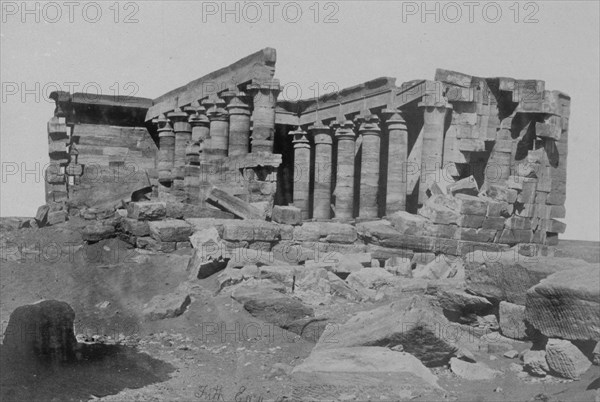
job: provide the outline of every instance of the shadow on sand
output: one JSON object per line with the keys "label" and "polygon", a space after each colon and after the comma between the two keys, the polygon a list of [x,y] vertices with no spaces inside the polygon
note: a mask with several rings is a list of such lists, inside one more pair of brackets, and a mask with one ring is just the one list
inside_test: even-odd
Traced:
{"label": "shadow on sand", "polygon": [[154,383],[166,381],[175,369],[172,365],[156,359],[131,347],[118,345],[84,344],[79,343],[78,348],[77,359],[66,362],[58,362],[47,359],[25,358],[15,355],[4,346],[0,346],[0,401],[78,401],[116,394],[126,388],[135,389]]}

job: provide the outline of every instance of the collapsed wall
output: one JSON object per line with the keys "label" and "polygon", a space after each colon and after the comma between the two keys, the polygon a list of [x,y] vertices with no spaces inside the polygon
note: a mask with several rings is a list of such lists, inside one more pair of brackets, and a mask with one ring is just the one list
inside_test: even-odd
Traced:
{"label": "collapsed wall", "polygon": [[282,88],[274,76],[275,50],[267,48],[155,99],[86,99],[84,94],[54,93],[57,109],[49,125],[51,167],[47,179],[47,202],[66,201],[82,209],[112,203],[113,210],[124,207],[120,204],[143,197],[185,209],[187,218],[223,217],[223,213],[243,219],[271,219],[274,205],[292,205],[298,208],[302,221],[332,221],[354,225],[386,217],[395,230],[393,242],[397,247],[430,250],[461,255],[470,247],[498,247],[520,243],[555,244],[566,225],[557,219],[564,218],[567,144],[570,98],[562,92],[545,90],[544,81],[503,78],[484,78],[438,69],[434,80],[413,80],[396,87],[395,78],[380,78],[321,97],[293,102],[276,100]]}

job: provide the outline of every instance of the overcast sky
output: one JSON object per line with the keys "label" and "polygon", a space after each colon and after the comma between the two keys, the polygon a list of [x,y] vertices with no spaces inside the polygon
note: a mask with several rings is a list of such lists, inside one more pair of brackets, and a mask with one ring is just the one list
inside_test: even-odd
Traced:
{"label": "overcast sky", "polygon": [[[54,104],[46,99],[47,93],[58,87],[66,91],[111,94],[118,93],[153,98],[265,47],[276,47],[278,57],[276,75],[287,88],[282,96],[293,99],[322,94],[334,87],[344,88],[381,76],[397,77],[397,83],[419,78],[433,79],[437,67],[480,76],[502,76],[545,80],[547,89],[559,89],[572,96],[568,165],[566,239],[599,240],[599,36],[599,3],[595,1],[481,2],[427,2],[428,13],[419,2],[400,1],[286,2],[228,2],[225,10],[222,2],[183,1],[89,2],[28,2],[26,11],[22,2],[3,1],[1,32],[1,150],[2,172],[0,216],[33,216],[38,206],[44,203],[44,187],[42,173],[22,176],[20,170],[34,170],[48,162],[46,123],[53,113]],[[16,165],[20,172],[11,174]]]}

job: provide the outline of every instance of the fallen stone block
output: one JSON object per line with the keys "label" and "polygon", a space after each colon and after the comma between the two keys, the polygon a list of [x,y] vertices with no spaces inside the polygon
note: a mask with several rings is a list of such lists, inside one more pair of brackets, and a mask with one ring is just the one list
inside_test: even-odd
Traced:
{"label": "fallen stone block", "polygon": [[47,217],[50,210],[50,206],[46,204],[44,204],[39,207],[36,214],[35,219],[40,227],[46,225],[47,221]]}
{"label": "fallen stone block", "polygon": [[87,225],[83,228],[81,232],[83,240],[90,242],[97,242],[101,240],[110,238],[116,236],[116,230],[114,222],[102,221],[97,221],[92,224]]}
{"label": "fallen stone block", "polygon": [[591,340],[600,341],[600,269],[597,264],[590,264],[582,260],[553,258],[552,260],[566,265],[567,269],[553,274],[533,285],[527,292],[525,316],[530,323],[543,334],[549,337],[557,337],[573,340]]}
{"label": "fallen stone block", "polygon": [[267,286],[259,284],[255,286],[243,286],[235,289],[231,297],[243,305],[244,309],[253,316],[266,322],[274,324],[282,328],[299,319],[314,316],[314,310],[304,304],[299,300],[286,294],[281,293]]}
{"label": "fallen stone block", "polygon": [[357,231],[354,226],[348,224],[333,222],[306,222],[299,226],[294,227],[294,231],[293,240],[303,242],[320,241],[324,242],[349,244],[354,243],[357,239]]}
{"label": "fallen stone block", "polygon": [[146,305],[143,311],[143,315],[146,320],[152,321],[176,317],[181,315],[191,303],[191,299],[187,284],[181,284],[171,293],[164,295],[158,295],[153,297]]}
{"label": "fallen stone block", "polygon": [[328,272],[328,277],[330,289],[330,293],[333,295],[336,295],[352,301],[361,301],[364,297],[358,292],[349,286],[346,281],[343,280],[333,272]]}
{"label": "fallen stone block", "polygon": [[546,346],[546,360],[550,369],[562,377],[570,379],[577,379],[590,368],[592,362],[582,353],[583,352],[568,340],[558,339],[548,339]]}
{"label": "fallen stone block", "polygon": [[375,290],[382,286],[386,285],[389,280],[395,276],[383,268],[363,268],[354,272],[353,272],[346,278],[346,282],[354,289],[360,293],[365,289]]}
{"label": "fallen stone block", "polygon": [[159,221],[153,221],[149,222],[150,234],[154,239],[165,242],[178,242],[187,241],[192,233],[192,228],[186,221],[170,219],[169,220]]}
{"label": "fallen stone block", "polygon": [[220,237],[218,232],[215,227],[208,227],[208,228],[201,230],[196,231],[189,237],[192,247],[196,249],[202,249],[210,245],[212,247],[220,244]]}
{"label": "fallen stone block", "polygon": [[497,376],[502,374],[502,372],[491,368],[482,363],[471,363],[455,358],[450,358],[450,368],[454,374],[455,374],[459,377],[472,381],[491,380]]}
{"label": "fallen stone block", "polygon": [[263,215],[260,210],[246,202],[220,189],[213,187],[206,196],[206,201],[220,209],[234,214],[242,219],[262,219]]}
{"label": "fallen stone block", "polygon": [[468,254],[464,257],[465,263],[467,289],[470,293],[484,297],[496,303],[502,300],[521,305],[525,305],[527,290],[538,283],[542,279],[558,271],[569,270],[577,265],[588,264],[581,260],[567,258],[563,259],[542,256],[531,258],[525,257],[512,251],[489,252],[485,251],[476,251]]}
{"label": "fallen stone block", "polygon": [[73,328],[75,316],[75,312],[67,303],[54,300],[44,300],[33,304],[21,306],[15,309],[11,314],[4,333],[3,344],[4,348],[3,353],[9,352],[25,357],[36,357],[40,359],[49,358],[59,360],[68,360],[74,357],[74,349],[77,343]]}
{"label": "fallen stone block", "polygon": [[[451,313],[450,316],[456,319],[473,314],[483,315],[489,312],[492,308],[492,304],[486,299],[482,297],[469,294],[461,290],[453,289],[449,290],[442,290],[438,291],[437,296],[440,307],[446,312]],[[450,314],[446,314],[447,318]]]}
{"label": "fallen stone block", "polygon": [[226,240],[237,241],[270,241],[268,242],[277,241],[280,239],[280,225],[262,220],[231,220],[223,223],[223,231],[221,237]]}
{"label": "fallen stone block", "polygon": [[68,219],[68,212],[64,210],[60,210],[62,211],[52,211],[47,214],[47,220],[46,224],[50,226],[52,225],[56,225],[67,221]]}
{"label": "fallen stone block", "polygon": [[444,279],[448,277],[452,269],[451,265],[447,259],[440,256],[441,257],[436,258],[427,264],[425,265],[417,265],[412,274],[414,278],[433,279]]}
{"label": "fallen stone block", "polygon": [[133,219],[140,220],[148,220],[148,221],[164,219],[166,216],[166,203],[162,202],[148,201],[142,201],[140,202],[133,202],[129,203],[127,209],[128,213],[128,217]]}
{"label": "fallen stone block", "polygon": [[432,222],[438,224],[450,225],[451,224],[458,225],[461,219],[461,215],[455,211],[449,208],[444,205],[429,201],[439,196],[433,196],[418,210],[418,214],[428,219]]}
{"label": "fallen stone block", "polygon": [[395,275],[408,278],[412,278],[412,266],[411,259],[409,258],[397,256],[393,256],[385,260],[384,268],[389,272]]}
{"label": "fallen stone block", "polygon": [[135,219],[127,218],[122,218],[119,223],[119,227],[121,231],[135,236],[150,236],[150,231],[149,226],[147,221],[139,221]]}
{"label": "fallen stone block", "polygon": [[513,339],[522,340],[527,339],[531,330],[528,331],[528,326],[525,320],[525,306],[519,305],[504,301],[501,301],[499,305],[499,323],[501,334]]}
{"label": "fallen stone block", "polygon": [[497,231],[493,229],[478,229],[467,227],[462,227],[457,232],[457,239],[461,240],[482,243],[489,243],[494,242],[495,236],[496,238]]}
{"label": "fallen stone block", "polygon": [[[414,296],[409,299],[400,300],[371,310],[358,313],[337,329],[335,338],[322,337],[315,347],[327,349],[360,346],[385,346],[391,348],[397,345],[402,345],[405,351],[415,356],[428,367],[445,365],[453,355],[457,348],[448,338],[443,335],[444,331],[451,330],[451,325],[441,312],[436,309],[430,302],[421,296]],[[440,326],[445,330],[440,332]]]}
{"label": "fallen stone block", "polygon": [[524,353],[523,357],[524,369],[531,374],[538,376],[546,376],[550,369],[546,360],[546,350],[529,350]]}
{"label": "fallen stone block", "polygon": [[465,194],[475,196],[477,196],[479,192],[479,188],[475,179],[473,176],[470,176],[459,180],[447,186],[447,193],[452,195],[461,194]]}
{"label": "fallen stone block", "polygon": [[302,223],[302,213],[300,209],[296,207],[292,206],[274,206],[273,209],[271,219],[275,222],[283,224],[298,225]]}
{"label": "fallen stone block", "polygon": [[413,235],[418,235],[422,233],[426,226],[430,224],[429,220],[422,216],[417,215],[404,211],[399,211],[385,218],[391,223],[394,229],[398,232],[402,234]]}
{"label": "fallen stone block", "polygon": [[138,248],[156,252],[170,253],[176,250],[177,242],[163,242],[155,239],[151,237],[137,237],[136,240],[136,247]]}
{"label": "fallen stone block", "polygon": [[[415,357],[407,353],[393,351],[383,347],[343,347],[335,349],[314,349],[304,361],[293,369],[292,376],[297,383],[338,390],[338,394],[329,394],[325,399],[323,395],[311,397],[311,400],[341,400],[342,394],[346,394],[351,390],[367,391],[381,395],[387,392],[391,393],[388,398],[394,399],[401,395],[410,397],[414,394],[437,399],[441,390],[437,383],[437,377]],[[366,400],[367,396],[362,394],[354,395],[361,400]],[[327,331],[320,337],[332,336]]]}

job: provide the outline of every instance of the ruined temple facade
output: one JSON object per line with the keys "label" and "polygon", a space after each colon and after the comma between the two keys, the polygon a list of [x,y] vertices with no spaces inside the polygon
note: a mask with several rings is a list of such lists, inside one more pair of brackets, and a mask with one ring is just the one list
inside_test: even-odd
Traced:
{"label": "ruined temple facade", "polygon": [[303,221],[336,221],[353,224],[384,218],[403,221],[395,226],[410,247],[411,242],[443,244],[450,254],[465,254],[465,245],[511,245],[519,243],[556,244],[558,234],[564,232],[566,168],[570,97],[562,92],[546,90],[544,81],[506,78],[484,78],[438,69],[433,80],[416,79],[397,85],[394,78],[383,77],[321,97],[297,101],[277,100],[282,88],[275,76],[276,51],[269,47],[154,99],[52,93],[57,108],[48,125],[50,164],[46,177],[46,200],[86,206],[109,205],[117,201],[145,198],[190,204],[207,211],[224,209],[240,217],[270,219],[273,205],[292,205],[300,209]]}

